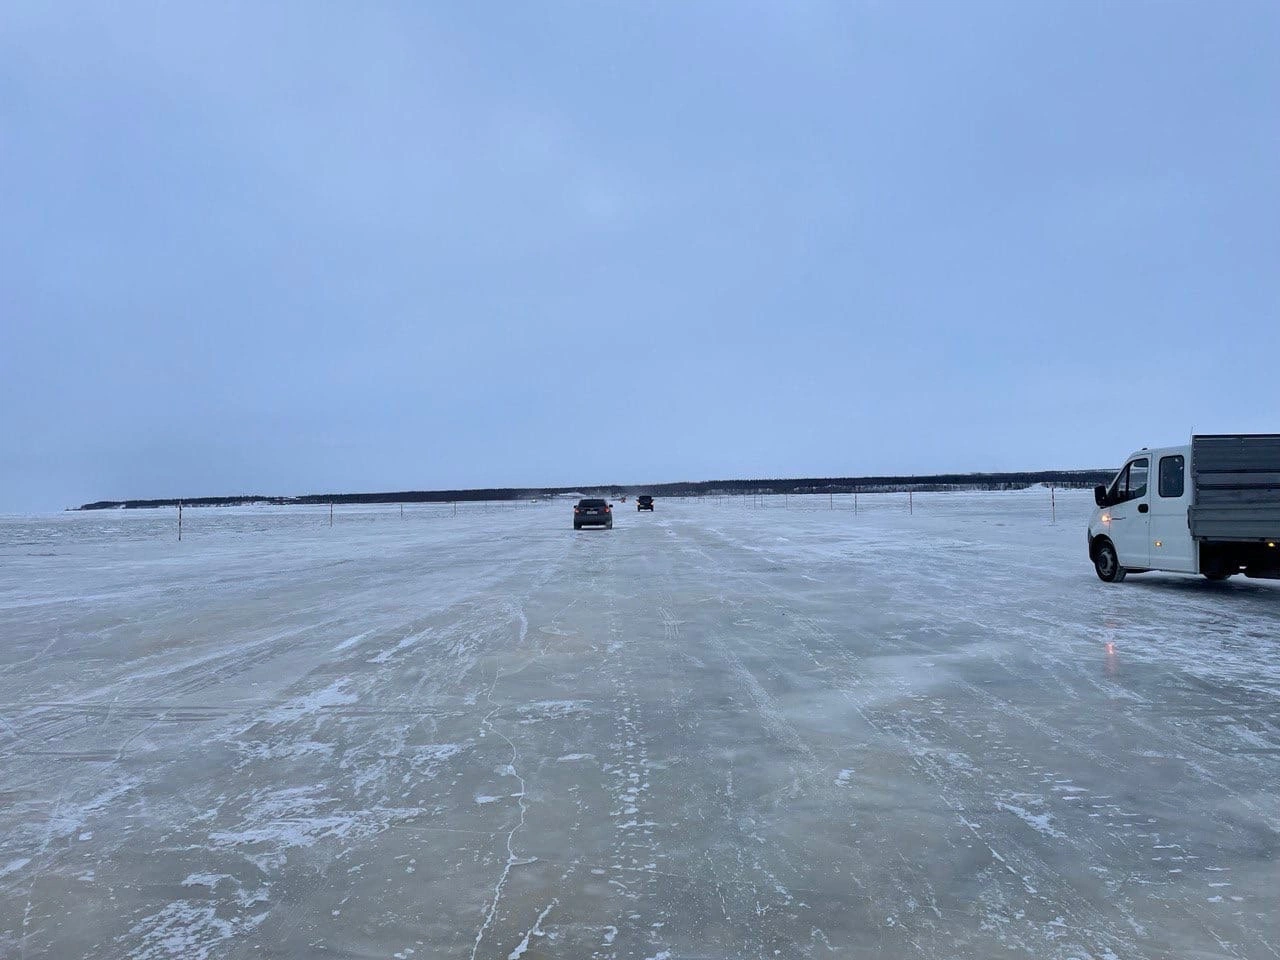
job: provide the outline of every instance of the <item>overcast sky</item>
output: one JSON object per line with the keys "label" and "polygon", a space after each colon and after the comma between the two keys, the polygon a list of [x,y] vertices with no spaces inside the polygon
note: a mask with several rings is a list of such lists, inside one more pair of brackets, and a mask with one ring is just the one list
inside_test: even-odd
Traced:
{"label": "overcast sky", "polygon": [[1280,4],[1254,3],[732,3],[64,4],[10,0],[0,7],[0,511],[56,509],[92,499],[1115,465],[1133,447],[1182,441],[1191,431],[1280,431]]}

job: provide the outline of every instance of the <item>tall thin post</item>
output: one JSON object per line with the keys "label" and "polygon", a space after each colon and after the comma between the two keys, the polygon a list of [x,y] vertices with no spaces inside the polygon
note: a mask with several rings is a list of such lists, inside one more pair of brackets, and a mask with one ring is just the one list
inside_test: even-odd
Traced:
{"label": "tall thin post", "polygon": [[452,504],[452,513],[456,518],[457,512],[457,504],[455,500]]}
{"label": "tall thin post", "polygon": [[1055,485],[1051,483],[1051,522],[1056,525],[1056,496]]}
{"label": "tall thin post", "polygon": [[331,501],[330,505],[329,518],[329,526],[332,527],[333,525],[333,521],[334,505]]}
{"label": "tall thin post", "polygon": [[400,517],[403,521],[404,513],[404,506],[402,502],[400,505]]}
{"label": "tall thin post", "polygon": [[909,515],[913,515],[913,492],[909,490]]}
{"label": "tall thin post", "polygon": [[856,516],[858,512],[858,493],[855,488],[854,495],[854,512]]}
{"label": "tall thin post", "polygon": [[179,543],[182,539],[183,506],[181,500],[178,505],[177,536]]}

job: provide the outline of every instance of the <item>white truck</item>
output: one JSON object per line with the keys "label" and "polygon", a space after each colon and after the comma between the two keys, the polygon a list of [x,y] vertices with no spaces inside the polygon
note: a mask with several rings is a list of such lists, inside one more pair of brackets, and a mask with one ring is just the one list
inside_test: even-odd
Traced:
{"label": "white truck", "polygon": [[1239,573],[1255,578],[1280,579],[1280,434],[1192,436],[1190,445],[1141,450],[1131,455],[1109,485],[1095,487],[1096,508],[1088,526],[1088,550],[1099,578],[1108,583],[1123,581],[1127,574],[1160,571],[1199,574],[1220,581]]}

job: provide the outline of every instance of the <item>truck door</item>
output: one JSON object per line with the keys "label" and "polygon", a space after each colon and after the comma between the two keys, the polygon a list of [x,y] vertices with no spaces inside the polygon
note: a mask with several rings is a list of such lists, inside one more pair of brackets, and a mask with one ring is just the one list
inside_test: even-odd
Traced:
{"label": "truck door", "polygon": [[1149,530],[1150,507],[1149,484],[1150,461],[1148,457],[1139,457],[1129,462],[1117,477],[1111,492],[1115,501],[1106,512],[1110,519],[1107,525],[1110,537],[1115,546],[1121,565],[1131,569],[1148,569],[1151,561]]}
{"label": "truck door", "polygon": [[1171,451],[1152,454],[1156,462],[1154,495],[1150,497],[1151,567],[1158,569],[1186,572],[1198,572],[1197,555],[1188,524],[1188,509],[1191,498],[1191,485],[1189,480],[1185,453]]}

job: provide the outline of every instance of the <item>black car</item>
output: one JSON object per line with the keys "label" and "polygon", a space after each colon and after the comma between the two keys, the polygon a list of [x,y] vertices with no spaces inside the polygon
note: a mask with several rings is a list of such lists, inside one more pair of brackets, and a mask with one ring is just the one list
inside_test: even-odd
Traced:
{"label": "black car", "polygon": [[642,495],[637,498],[637,511],[645,510],[652,511],[654,510],[654,497],[647,495]]}
{"label": "black car", "polygon": [[613,525],[613,519],[610,505],[604,499],[583,499],[574,507],[573,526],[575,530],[579,530],[584,526],[595,525],[611,529]]}

